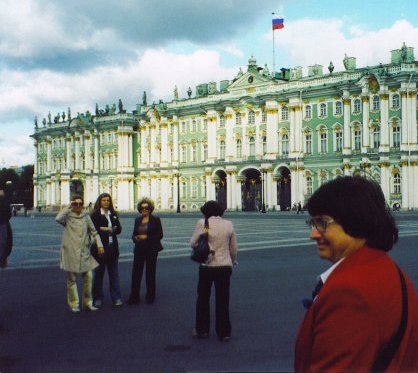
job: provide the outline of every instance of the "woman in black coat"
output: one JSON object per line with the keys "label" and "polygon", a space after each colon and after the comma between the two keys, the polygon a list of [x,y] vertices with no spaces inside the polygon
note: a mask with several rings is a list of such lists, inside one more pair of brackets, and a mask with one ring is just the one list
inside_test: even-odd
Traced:
{"label": "woman in black coat", "polygon": [[111,196],[107,193],[101,193],[97,199],[92,213],[91,218],[96,229],[99,234],[104,247],[104,251],[98,251],[97,246],[93,250],[93,255],[100,265],[95,269],[94,276],[92,293],[93,297],[93,303],[95,307],[101,307],[103,300],[103,279],[107,267],[108,272],[110,293],[113,305],[118,306],[123,305],[122,300],[119,282],[118,262],[119,252],[119,248],[117,235],[121,233],[122,228],[117,213],[114,209]]}
{"label": "woman in black coat", "polygon": [[12,231],[10,223],[11,215],[11,209],[9,201],[3,189],[0,189],[0,267],[3,268],[7,267],[7,259],[10,254],[12,250],[13,240],[12,235]]}
{"label": "woman in black coat", "polygon": [[153,201],[148,198],[144,198],[139,201],[137,206],[140,216],[136,218],[132,237],[134,244],[134,259],[132,273],[131,293],[128,301],[129,305],[140,304],[140,290],[144,264],[146,268],[146,302],[150,304],[154,302],[156,291],[156,265],[158,254],[163,248],[160,241],[163,237],[163,233],[160,218],[152,215],[155,206]]}

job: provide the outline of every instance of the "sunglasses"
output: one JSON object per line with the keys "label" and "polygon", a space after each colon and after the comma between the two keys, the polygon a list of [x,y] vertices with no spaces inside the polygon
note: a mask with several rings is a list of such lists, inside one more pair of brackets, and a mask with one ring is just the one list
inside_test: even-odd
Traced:
{"label": "sunglasses", "polygon": [[140,210],[143,210],[148,211],[149,210],[149,206],[142,206],[141,205]]}
{"label": "sunglasses", "polygon": [[83,206],[83,203],[78,202],[74,202],[73,201],[72,206],[81,207]]}
{"label": "sunglasses", "polygon": [[306,220],[306,224],[312,229],[314,228],[320,233],[324,233],[329,225],[336,222],[335,220],[329,217],[320,216],[316,216]]}

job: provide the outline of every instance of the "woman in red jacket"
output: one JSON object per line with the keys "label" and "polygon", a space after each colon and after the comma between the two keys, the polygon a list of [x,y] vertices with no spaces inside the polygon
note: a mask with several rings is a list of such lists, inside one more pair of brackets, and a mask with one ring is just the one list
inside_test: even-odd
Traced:
{"label": "woman in red jacket", "polygon": [[323,185],[312,195],[307,206],[311,218],[308,222],[311,228],[310,238],[316,242],[319,256],[331,262],[332,266],[320,276],[321,289],[313,294],[313,299],[306,303],[308,309],[299,331],[296,344],[295,359],[295,372],[353,371],[416,371],[418,355],[418,302],[416,293],[411,282],[386,253],[398,239],[398,230],[388,209],[380,186],[376,183],[361,177],[346,177],[338,178]]}

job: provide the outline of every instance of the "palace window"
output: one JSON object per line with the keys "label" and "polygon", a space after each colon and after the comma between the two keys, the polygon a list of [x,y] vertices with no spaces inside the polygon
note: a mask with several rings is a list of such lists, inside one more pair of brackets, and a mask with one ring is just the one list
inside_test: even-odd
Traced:
{"label": "palace window", "polygon": [[263,110],[262,113],[262,121],[264,124],[267,120],[267,114],[265,110]]}
{"label": "palace window", "polygon": [[401,177],[399,173],[397,171],[393,176],[393,193],[398,194],[402,193],[401,192]]}
{"label": "palace window", "polygon": [[400,99],[399,94],[394,94],[392,97],[392,108],[394,109],[398,109],[400,106]]}
{"label": "palace window", "polygon": [[328,181],[327,176],[328,175],[324,174],[320,176],[319,184],[322,185],[324,184]]}
{"label": "palace window", "polygon": [[396,125],[392,127],[392,137],[393,147],[398,148],[400,147],[401,138],[401,134],[399,125]]}
{"label": "palace window", "polygon": [[201,196],[204,197],[206,196],[206,178],[203,176],[201,180]]}
{"label": "palace window", "polygon": [[266,154],[267,152],[267,143],[266,136],[263,136],[262,138],[263,154]]}
{"label": "palace window", "polygon": [[187,185],[185,181],[182,181],[181,184],[180,192],[180,196],[182,199],[186,198],[187,192]]}
{"label": "palace window", "polygon": [[202,127],[202,131],[206,131],[207,129],[207,121],[208,123],[207,119],[204,119],[203,122]]}
{"label": "palace window", "polygon": [[308,154],[312,154],[312,134],[310,133],[305,133],[305,153]]}
{"label": "palace window", "polygon": [[334,132],[335,138],[335,151],[338,152],[342,152],[343,142],[343,134],[342,130],[339,129]]}
{"label": "palace window", "polygon": [[306,105],[305,108],[305,119],[311,119],[312,117],[312,107],[310,105]]}
{"label": "palace window", "polygon": [[206,143],[203,144],[202,161],[206,161],[206,160],[208,156],[208,147]]}
{"label": "palace window", "polygon": [[197,127],[196,120],[193,120],[192,123],[191,128],[191,132],[195,132],[197,131]]}
{"label": "palace window", "polygon": [[313,181],[311,176],[307,176],[306,179],[306,193],[309,198],[313,193]]}
{"label": "palace window", "polygon": [[335,115],[342,115],[343,111],[343,106],[341,101],[337,101],[335,104]]}
{"label": "palace window", "polygon": [[197,187],[198,187],[196,178],[192,178],[191,181],[191,197],[193,198],[197,198]]}
{"label": "palace window", "polygon": [[249,155],[253,157],[254,155],[255,157],[255,141],[254,137],[250,137],[249,139],[249,143],[250,153]]}
{"label": "palace window", "polygon": [[220,117],[219,125],[221,128],[225,127],[225,117],[226,116],[222,115]]}
{"label": "palace window", "polygon": [[361,109],[361,100],[357,98],[353,102],[353,113],[357,114],[360,113]]}
{"label": "palace window", "polygon": [[377,151],[380,145],[380,128],[378,127],[374,127],[371,132],[372,140],[372,148],[376,151]]}
{"label": "palace window", "polygon": [[236,156],[237,158],[241,158],[242,156],[242,143],[240,139],[239,138],[236,142]]}
{"label": "palace window", "polygon": [[282,155],[288,155],[289,153],[289,138],[287,134],[283,134],[282,137],[281,141]]}
{"label": "palace window", "polygon": [[354,150],[359,151],[361,150],[362,141],[361,140],[361,130],[354,130]]}
{"label": "palace window", "polygon": [[281,115],[281,119],[284,120],[288,120],[289,114],[289,112],[288,107],[284,106],[283,108],[282,106]]}
{"label": "palace window", "polygon": [[327,116],[327,108],[325,103],[321,103],[319,107],[319,117],[321,117],[322,118]]}
{"label": "palace window", "polygon": [[185,133],[186,131],[186,122],[182,121],[181,124],[181,133]]}
{"label": "palace window", "polygon": [[192,144],[191,147],[191,162],[196,162],[197,160],[196,144]]}
{"label": "palace window", "polygon": [[320,153],[327,153],[327,133],[325,132],[320,132]]}
{"label": "palace window", "polygon": [[181,148],[181,162],[185,163],[186,161],[186,145],[182,145]]}
{"label": "palace window", "polygon": [[225,158],[225,141],[220,141],[219,148],[219,156],[220,154],[219,158],[222,160],[226,159]]}
{"label": "palace window", "polygon": [[241,113],[236,113],[236,125],[239,126],[240,126],[242,122]]}
{"label": "palace window", "polygon": [[379,96],[375,95],[376,96],[373,96],[372,106],[372,110],[375,111],[381,110],[380,109],[380,100]]}
{"label": "palace window", "polygon": [[255,123],[255,115],[254,111],[250,110],[252,111],[249,111],[248,117],[248,121],[250,125],[254,125]]}

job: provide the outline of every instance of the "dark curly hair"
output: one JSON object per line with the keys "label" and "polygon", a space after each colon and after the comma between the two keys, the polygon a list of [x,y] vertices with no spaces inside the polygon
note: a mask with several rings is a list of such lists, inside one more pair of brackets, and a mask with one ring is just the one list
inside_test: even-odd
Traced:
{"label": "dark curly hair", "polygon": [[202,206],[200,210],[207,219],[211,217],[212,216],[218,216],[222,217],[224,213],[224,208],[217,202],[213,200],[209,200],[211,201],[208,201]]}
{"label": "dark curly hair", "polygon": [[324,184],[317,190],[313,194],[308,201],[307,208],[311,216],[326,215],[333,217],[343,228],[346,233],[353,237],[361,238],[365,238],[368,246],[385,251],[389,251],[398,240],[398,229],[387,205],[381,187],[375,182],[359,176],[344,176],[335,179]]}
{"label": "dark curly hair", "polygon": [[112,215],[117,215],[117,211],[114,208],[112,198],[110,194],[108,193],[103,193],[99,195],[94,205],[93,212],[100,212],[101,208],[101,201],[103,198],[108,197],[110,200],[109,210]]}

